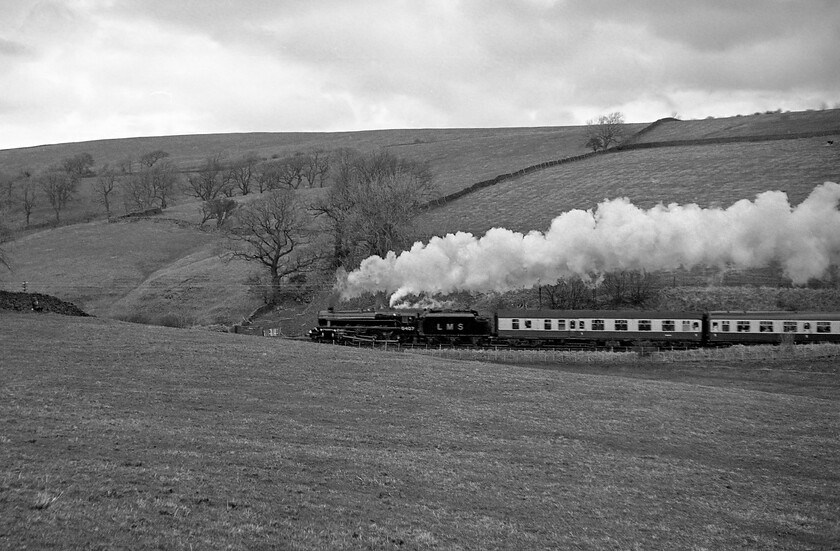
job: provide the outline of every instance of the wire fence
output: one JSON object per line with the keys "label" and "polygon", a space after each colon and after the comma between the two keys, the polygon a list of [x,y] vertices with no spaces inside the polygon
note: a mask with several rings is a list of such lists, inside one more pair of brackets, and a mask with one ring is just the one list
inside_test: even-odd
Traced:
{"label": "wire fence", "polygon": [[[466,348],[400,348],[404,351],[447,359],[504,363],[539,364],[581,363],[602,364],[622,364],[659,362],[664,363],[691,363],[716,361],[727,362],[750,361],[784,361],[788,360],[805,361],[840,361],[840,344],[827,343],[799,345],[761,345],[747,346],[739,345],[723,348],[673,349],[661,349],[653,347],[639,347],[635,349],[622,351],[542,349],[527,350],[503,348],[470,349]],[[391,350],[398,349],[392,346]]]}

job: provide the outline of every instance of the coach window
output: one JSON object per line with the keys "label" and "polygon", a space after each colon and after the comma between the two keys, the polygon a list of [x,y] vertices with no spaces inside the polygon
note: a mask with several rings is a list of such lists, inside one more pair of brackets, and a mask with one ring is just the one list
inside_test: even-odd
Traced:
{"label": "coach window", "polygon": [[691,330],[691,321],[689,320],[683,320],[681,324],[682,326],[682,331],[685,332],[690,332]]}
{"label": "coach window", "polygon": [[626,320],[615,320],[615,330],[618,331],[627,331],[628,329],[628,321]]}
{"label": "coach window", "polygon": [[760,321],[759,324],[759,331],[761,332],[765,332],[772,333],[773,331],[773,322],[771,321]]}
{"label": "coach window", "polygon": [[566,324],[565,320],[561,319],[559,320],[557,320],[557,329],[562,331],[566,329]]}
{"label": "coach window", "polygon": [[751,326],[750,321],[746,320],[739,320],[736,324],[736,331],[739,332],[750,332],[751,328]]}
{"label": "coach window", "polygon": [[638,330],[641,331],[651,331],[652,329],[652,325],[651,320],[639,320],[638,325]]}
{"label": "coach window", "polygon": [[797,322],[793,321],[784,321],[783,324],[783,332],[788,333],[793,333],[797,332]]}
{"label": "coach window", "polygon": [[830,323],[831,322],[816,322],[816,332],[819,333],[829,333],[831,332]]}
{"label": "coach window", "polygon": [[666,332],[672,332],[676,331],[676,326],[675,321],[671,320],[663,320],[662,323],[662,330]]}
{"label": "coach window", "polygon": [[730,330],[730,321],[726,320],[722,320],[720,323],[720,331],[723,332],[729,332]]}
{"label": "coach window", "polygon": [[544,329],[549,331],[552,330],[552,320],[548,319],[547,319],[545,320],[544,321]]}
{"label": "coach window", "polygon": [[520,328],[519,323],[519,319],[512,319],[511,321],[511,325],[512,329],[517,330]]}
{"label": "coach window", "polygon": [[569,322],[569,326],[572,330],[576,329],[576,321],[574,320],[570,320]]}
{"label": "coach window", "polygon": [[532,328],[532,324],[531,320],[524,320],[524,325],[526,329],[530,329]]}
{"label": "coach window", "polygon": [[605,328],[605,322],[606,321],[597,319],[592,321],[592,330],[597,331],[603,331]]}

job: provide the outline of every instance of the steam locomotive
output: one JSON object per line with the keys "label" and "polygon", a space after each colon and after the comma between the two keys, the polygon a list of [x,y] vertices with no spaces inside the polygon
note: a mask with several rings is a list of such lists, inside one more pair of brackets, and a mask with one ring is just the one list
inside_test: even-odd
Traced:
{"label": "steam locomotive", "polygon": [[314,341],[347,344],[385,342],[407,344],[536,347],[567,346],[631,346],[639,342],[678,347],[726,346],[737,344],[759,344],[840,342],[840,313],[802,312],[737,312],[721,311],[699,312],[599,310],[499,310],[489,317],[472,310],[350,310],[340,311],[330,309],[319,312],[318,325],[308,333]]}

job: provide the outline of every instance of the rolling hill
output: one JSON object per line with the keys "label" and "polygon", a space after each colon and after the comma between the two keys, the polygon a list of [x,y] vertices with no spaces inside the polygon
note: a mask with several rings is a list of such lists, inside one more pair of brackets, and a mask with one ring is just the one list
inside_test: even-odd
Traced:
{"label": "rolling hill", "polygon": [[[627,125],[628,134],[636,133],[626,149],[591,155],[584,149],[586,127],[398,130],[324,134],[308,133],[242,134],[138,138],[55,145],[0,151],[0,172],[12,173],[24,166],[37,169],[82,152],[91,152],[98,165],[156,149],[166,150],[180,169],[187,172],[208,156],[222,152],[231,157],[253,151],[265,157],[284,156],[314,148],[329,150],[347,146],[365,150],[387,147],[400,156],[428,162],[443,195],[458,192],[490,178],[496,182],[431,209],[416,223],[420,235],[430,236],[458,230],[480,233],[496,225],[522,231],[545,228],[553,217],[571,208],[592,208],[604,198],[627,197],[640,206],[674,202],[724,206],[767,190],[786,190],[794,204],[824,180],[840,181],[840,145],[828,146],[828,139],[840,144],[840,110],[799,113],[777,113],[696,121],[663,120],[649,125]],[[159,217],[108,224],[92,198],[89,181],[65,219],[79,223],[20,232],[12,242],[5,244],[15,271],[0,274],[0,286],[17,292],[26,280],[31,291],[52,294],[75,303],[92,314],[141,321],[179,320],[187,326],[237,322],[263,303],[250,291],[245,278],[258,267],[221,260],[219,234],[197,227],[199,202],[182,196]],[[581,159],[551,166],[534,166],[571,157]],[[20,224],[19,217],[6,217],[6,226]],[[526,174],[495,179],[533,166]],[[41,212],[42,222],[49,220],[49,212]],[[319,194],[318,188],[304,193]]]}

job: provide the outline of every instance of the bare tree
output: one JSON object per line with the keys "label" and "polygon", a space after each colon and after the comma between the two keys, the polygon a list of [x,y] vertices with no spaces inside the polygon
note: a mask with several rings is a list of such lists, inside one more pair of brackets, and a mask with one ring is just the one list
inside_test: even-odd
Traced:
{"label": "bare tree", "polygon": [[260,159],[255,153],[249,153],[231,163],[229,167],[229,180],[236,184],[243,196],[250,193],[252,184],[256,177],[256,169]]}
{"label": "bare tree", "polygon": [[167,161],[157,162],[152,166],[142,165],[140,170],[128,175],[123,181],[123,188],[126,200],[130,200],[136,208],[143,210],[156,206],[165,209],[178,181],[178,175],[173,165]]}
{"label": "bare tree", "polygon": [[272,300],[276,299],[281,291],[284,280],[294,275],[308,272],[315,268],[322,258],[312,248],[313,234],[309,229],[310,219],[292,192],[287,190],[276,190],[271,192],[264,198],[252,202],[239,208],[235,217],[236,225],[228,234],[228,242],[232,257],[259,263],[268,270],[272,288]]}
{"label": "bare tree", "polygon": [[155,150],[141,155],[139,160],[140,165],[149,168],[153,167],[156,163],[170,156],[168,152],[161,150]]}
{"label": "bare tree", "polygon": [[[0,266],[2,266],[11,271],[11,266],[8,255],[4,249],[0,246]],[[6,232],[4,228],[0,225],[0,245],[6,240]]]}
{"label": "bare tree", "polygon": [[134,170],[134,166],[135,162],[132,156],[128,156],[118,162],[116,167],[124,174],[131,174]]}
{"label": "bare tree", "polygon": [[333,183],[327,197],[312,206],[313,212],[324,217],[330,227],[334,244],[333,261],[335,266],[350,266],[373,254],[384,256],[390,250],[399,250],[412,242],[411,223],[429,200],[436,196],[437,192],[427,165],[401,159],[386,151],[364,155],[348,150],[338,151]]}
{"label": "bare tree", "polygon": [[603,147],[600,138],[596,136],[591,136],[585,145],[587,148],[591,148],[593,152],[596,152]]}
{"label": "bare tree", "polygon": [[81,154],[71,157],[63,159],[62,166],[67,173],[69,177],[77,183],[84,177],[92,175],[91,169],[94,165],[94,159],[90,153],[81,153]]}
{"label": "bare tree", "polygon": [[589,140],[586,145],[596,151],[598,148],[603,149],[607,149],[613,144],[619,145],[623,139],[625,131],[623,114],[619,112],[614,112],[609,114],[599,116],[598,118],[587,121],[589,128]]}
{"label": "bare tree", "polygon": [[205,201],[202,205],[202,219],[200,223],[203,226],[205,222],[213,218],[216,218],[216,227],[220,229],[233,215],[238,205],[235,200],[225,197]]}
{"label": "bare tree", "polygon": [[25,216],[25,226],[29,227],[32,214],[39,199],[38,187],[33,180],[31,173],[27,171],[22,171],[17,180],[17,193],[19,197],[21,208]]}
{"label": "bare tree", "polygon": [[277,173],[279,180],[279,186],[291,189],[297,189],[301,186],[304,176],[304,171],[307,164],[307,158],[302,154],[299,153],[293,156],[288,157],[279,162],[277,166]]}
{"label": "bare tree", "polygon": [[541,287],[541,292],[548,300],[548,307],[554,309],[580,309],[594,307],[593,290],[588,286],[579,278],[573,278],[568,280],[564,279],[559,280],[553,285],[545,285]]}
{"label": "bare tree", "polygon": [[314,187],[316,181],[319,185],[319,187],[323,187],[325,178],[327,177],[330,167],[330,161],[328,153],[316,149],[305,154],[304,163],[302,173],[310,188]]}
{"label": "bare tree", "polygon": [[606,273],[601,286],[611,306],[644,306],[654,299],[659,286],[658,278],[653,274],[642,271],[625,271]]}
{"label": "bare tree", "polygon": [[13,206],[14,200],[14,191],[16,180],[16,178],[9,174],[0,171],[0,208]]}
{"label": "bare tree", "polygon": [[120,177],[117,170],[113,169],[106,163],[100,170],[94,189],[95,193],[106,210],[107,217],[111,219],[111,194],[119,187]]}
{"label": "bare tree", "polygon": [[72,199],[76,192],[78,181],[72,178],[64,168],[53,167],[40,175],[38,179],[40,185],[47,199],[55,214],[56,223],[60,223],[60,213],[65,207],[68,202]]}
{"label": "bare tree", "polygon": [[257,165],[255,169],[256,170],[255,179],[260,193],[270,190],[279,189],[280,185],[282,169],[280,161],[272,160],[263,162]]}
{"label": "bare tree", "polygon": [[232,192],[232,184],[230,172],[225,167],[220,155],[216,155],[212,157],[208,157],[198,171],[188,176],[188,180],[185,189],[185,193],[189,195],[205,201],[210,201],[222,195],[227,195]]}

